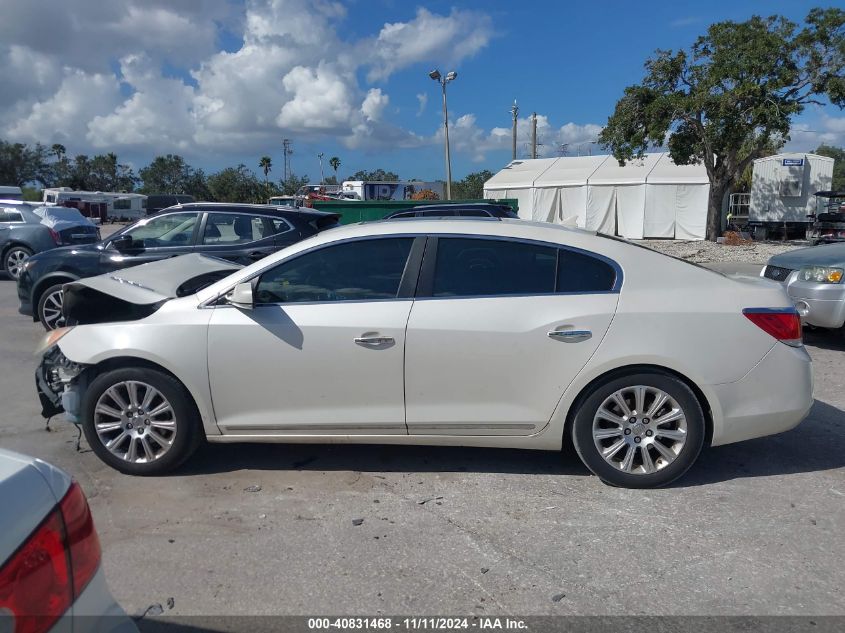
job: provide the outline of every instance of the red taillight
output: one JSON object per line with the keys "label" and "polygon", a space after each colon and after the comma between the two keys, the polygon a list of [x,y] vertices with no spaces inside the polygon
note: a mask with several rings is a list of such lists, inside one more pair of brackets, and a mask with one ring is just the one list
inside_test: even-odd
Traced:
{"label": "red taillight", "polygon": [[67,552],[65,548],[64,527],[60,511],[56,508],[3,567],[0,571],[0,614],[5,610],[10,611],[13,618],[15,633],[39,633],[48,630],[72,603],[72,591]]}
{"label": "red taillight", "polygon": [[91,512],[81,487],[74,481],[70,489],[60,503],[60,507],[64,520],[72,572],[74,599],[78,597],[96,573],[101,559],[101,551],[98,536],[94,526]]}
{"label": "red taillight", "polygon": [[14,633],[41,633],[50,629],[56,621],[70,606],[94,576],[100,561],[100,547],[87,502],[78,484],[74,481],[65,496],[59,504],[3,566],[0,570],[0,614],[9,611],[14,623]]}
{"label": "red taillight", "polygon": [[51,228],[49,232],[56,245],[61,245],[62,243],[62,239],[60,234],[56,231]]}
{"label": "red taillight", "polygon": [[788,345],[797,346],[802,345],[802,332],[799,314],[796,310],[784,309],[752,308],[743,309],[743,314],[757,326],[776,339]]}

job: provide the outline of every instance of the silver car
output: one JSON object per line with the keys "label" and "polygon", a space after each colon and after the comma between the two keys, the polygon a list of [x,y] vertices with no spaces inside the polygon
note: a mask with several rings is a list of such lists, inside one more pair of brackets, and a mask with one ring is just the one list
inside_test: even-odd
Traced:
{"label": "silver car", "polygon": [[845,324],[845,283],[842,278],[845,274],[845,243],[836,243],[795,250],[772,257],[761,273],[763,277],[782,283],[796,306],[804,324],[822,328],[841,329]]}
{"label": "silver car", "polygon": [[137,629],[111,596],[104,578],[99,540],[85,496],[79,484],[63,471],[39,459],[0,449],[0,585],[0,631],[96,631],[104,633],[137,633]]}

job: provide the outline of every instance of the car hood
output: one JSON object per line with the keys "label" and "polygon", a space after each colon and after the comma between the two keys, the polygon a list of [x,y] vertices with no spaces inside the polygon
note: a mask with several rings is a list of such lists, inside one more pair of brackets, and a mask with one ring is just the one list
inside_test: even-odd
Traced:
{"label": "car hood", "polygon": [[136,320],[150,315],[168,300],[189,295],[229,275],[244,266],[221,259],[199,254],[187,254],[75,281],[64,286],[63,312],[69,324],[82,324]]}
{"label": "car hood", "polygon": [[845,266],[845,242],[799,249],[773,256],[767,264],[785,268],[796,269],[806,266],[816,265],[821,266]]}

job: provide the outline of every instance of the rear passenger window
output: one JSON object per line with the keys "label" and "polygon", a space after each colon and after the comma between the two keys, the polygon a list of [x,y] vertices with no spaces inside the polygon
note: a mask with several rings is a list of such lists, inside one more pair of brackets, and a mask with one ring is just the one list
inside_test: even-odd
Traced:
{"label": "rear passenger window", "polygon": [[284,219],[269,219],[265,218],[265,220],[270,222],[272,226],[272,234],[277,235],[292,230],[292,226]]}
{"label": "rear passenger window", "polygon": [[556,248],[513,241],[454,238],[439,238],[437,248],[437,254],[433,288],[434,297],[493,295],[515,295],[553,293],[555,289],[556,259]]}
{"label": "rear passenger window", "polygon": [[612,266],[603,260],[584,254],[564,249],[559,250],[557,292],[594,292],[611,291],[615,284],[616,272]]}
{"label": "rear passenger window", "polygon": [[477,209],[466,209],[459,211],[459,215],[465,217],[491,217],[491,214],[489,212]]}

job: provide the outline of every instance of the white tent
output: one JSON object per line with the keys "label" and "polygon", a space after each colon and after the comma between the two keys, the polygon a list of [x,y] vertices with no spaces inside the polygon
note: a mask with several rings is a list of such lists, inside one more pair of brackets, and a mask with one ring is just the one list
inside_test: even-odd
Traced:
{"label": "white tent", "polygon": [[556,159],[534,182],[532,219],[584,227],[587,201],[588,180],[609,157],[605,155]]}
{"label": "white tent", "polygon": [[514,161],[484,184],[484,194],[487,199],[517,198],[519,205],[519,214],[521,218],[573,225],[631,239],[659,237],[682,239],[704,239],[709,188],[709,182],[703,165],[676,166],[667,153],[651,153],[620,166],[612,156],[589,156]]}
{"label": "white tent", "polygon": [[646,188],[644,234],[645,238],[670,238],[690,240],[700,240],[705,238],[708,200],[710,186],[704,165],[676,165],[667,152],[662,156],[646,179]]}
{"label": "white tent", "polygon": [[644,222],[646,178],[663,154],[659,153],[646,154],[642,159],[634,159],[621,166],[618,161],[611,158],[603,163],[589,179],[585,228],[611,234],[618,234],[630,239],[642,239]]}
{"label": "white tent", "polygon": [[513,161],[484,184],[484,190],[485,198],[494,199],[501,199],[508,198],[517,199],[520,217],[527,219],[534,219],[533,212],[533,188],[535,180],[558,159],[531,159]]}

